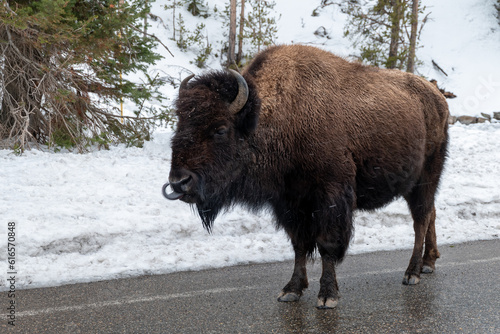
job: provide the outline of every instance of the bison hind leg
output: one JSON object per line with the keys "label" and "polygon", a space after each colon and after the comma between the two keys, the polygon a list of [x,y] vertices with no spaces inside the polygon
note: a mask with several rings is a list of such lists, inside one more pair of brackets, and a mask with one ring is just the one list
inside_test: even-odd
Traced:
{"label": "bison hind leg", "polygon": [[418,284],[420,280],[420,273],[432,273],[435,269],[435,262],[440,256],[437,246],[435,225],[436,213],[434,204],[435,196],[444,164],[446,153],[447,142],[445,141],[429,156],[428,156],[419,181],[412,190],[405,198],[408,203],[414,222],[415,240],[413,252],[407,269],[403,279],[403,284],[408,285]]}
{"label": "bison hind leg", "polygon": [[[427,205],[417,205],[410,200],[410,208],[414,220],[415,242],[413,252],[407,269],[403,279],[403,284],[408,285],[414,285],[420,283],[420,273],[432,273],[435,268],[435,262],[439,255],[436,242],[435,225],[436,212],[433,202],[430,206],[430,209],[423,212],[422,211]],[[424,249],[424,240],[425,242],[425,252]]]}
{"label": "bison hind leg", "polygon": [[435,269],[435,264],[436,260],[440,257],[440,254],[437,247],[436,232],[435,227],[435,209],[434,211],[433,216],[429,224],[426,235],[425,240],[425,246],[423,260],[423,264],[421,272],[425,274],[433,273]]}

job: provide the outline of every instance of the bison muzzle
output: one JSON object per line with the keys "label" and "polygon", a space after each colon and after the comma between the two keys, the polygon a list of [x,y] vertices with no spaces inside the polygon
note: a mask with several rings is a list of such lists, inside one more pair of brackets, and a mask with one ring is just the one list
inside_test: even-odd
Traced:
{"label": "bison muzzle", "polygon": [[273,212],[277,227],[284,229],[290,238],[295,254],[295,265],[291,279],[282,290],[277,300],[286,302],[298,300],[307,287],[306,260],[318,250],[321,257],[322,271],[317,308],[334,308],[339,298],[335,268],[343,259],[352,235],[353,210],[376,210],[401,195],[407,201],[414,223],[415,239],[413,252],[402,284],[418,284],[421,273],[433,272],[438,254],[435,229],[435,195],[446,157],[448,108],[445,99],[433,85],[420,77],[396,70],[386,70],[349,62],[330,53],[313,47],[294,45],[272,47],[258,54],[241,74],[234,71],[213,71],[197,77],[190,76],[182,82],[176,102],[177,128],[172,140],[172,156],[169,180],[172,192],[167,194],[164,186],[163,192],[168,199],[177,199],[195,205],[205,227],[209,232],[219,212],[239,203],[254,211],[267,206]]}

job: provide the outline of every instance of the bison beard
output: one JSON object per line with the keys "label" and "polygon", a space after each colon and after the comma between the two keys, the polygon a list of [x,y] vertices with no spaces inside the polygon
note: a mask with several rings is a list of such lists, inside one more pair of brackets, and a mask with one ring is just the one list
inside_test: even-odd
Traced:
{"label": "bison beard", "polygon": [[297,301],[308,286],[306,260],[317,250],[321,256],[322,270],[317,308],[334,308],[339,298],[335,267],[344,257],[353,232],[352,217],[354,209],[374,210],[401,196],[407,201],[414,222],[415,240],[413,252],[403,279],[403,284],[418,284],[421,273],[432,273],[439,254],[436,241],[434,199],[446,157],[448,108],[442,94],[430,83],[416,76],[394,70],[383,70],[348,62],[329,53],[312,47],[295,45],[273,47],[261,52],[240,75],[234,71],[211,72],[196,78],[188,77],[181,85],[176,105],[178,120],[177,129],[172,141],[172,163],[169,180],[173,193],[164,195],[169,199],[179,199],[196,206],[204,226],[210,232],[218,213],[240,203],[255,211],[268,206],[274,214],[277,226],[285,230],[291,241],[295,254],[295,263],[292,277],[282,290],[277,300],[285,302]]}
{"label": "bison beard", "polygon": [[[204,189],[205,187],[201,185],[200,193],[203,194],[201,198],[195,202],[196,207],[203,224],[205,228],[208,232],[211,232],[214,222],[219,213],[223,210],[227,210],[232,207],[231,198],[232,198],[231,193],[226,190],[221,188],[217,189]],[[221,184],[216,182],[210,182],[209,180],[209,184]]]}

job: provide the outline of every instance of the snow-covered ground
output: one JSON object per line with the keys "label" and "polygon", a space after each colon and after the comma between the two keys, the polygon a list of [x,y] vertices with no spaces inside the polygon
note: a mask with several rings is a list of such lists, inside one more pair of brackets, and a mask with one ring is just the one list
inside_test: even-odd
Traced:
{"label": "snow-covered ground", "polygon": [[[142,149],[119,146],[86,154],[54,153],[32,150],[18,157],[8,150],[0,151],[0,265],[0,290],[6,289],[8,221],[16,223],[16,252],[17,288],[28,288],[109,279],[134,275],[164,273],[256,262],[278,261],[293,258],[292,249],[284,233],[275,229],[270,215],[264,212],[256,215],[239,208],[219,217],[211,235],[204,231],[197,215],[185,203],[165,201],[159,190],[168,177],[170,162],[170,130],[162,130]],[[456,115],[500,111],[500,31],[490,8],[494,1],[442,0],[435,3],[424,1],[432,15],[422,34],[423,48],[418,52],[425,65],[419,68],[420,73],[437,80],[459,97],[449,101],[451,113]],[[442,245],[472,240],[500,238],[500,122],[469,126],[453,125],[450,129],[450,153],[437,201],[437,227],[438,243]],[[310,16],[315,6],[303,1],[278,1],[277,11],[282,14],[278,42],[314,44],[346,57],[354,52],[342,37],[343,17],[337,7],[327,7],[318,18]],[[396,201],[383,209],[372,213],[357,213],[355,219],[355,234],[349,252],[355,253],[413,247],[412,221],[404,201]],[[174,59],[168,57],[151,70],[177,75],[181,67],[197,73],[198,69],[188,63],[192,55],[177,53]],[[330,33],[331,39],[318,38],[312,34],[321,25]],[[448,77],[439,74],[431,65],[432,58],[448,72]],[[174,50],[173,42],[168,39],[169,32],[163,32],[163,40]],[[174,99],[176,92],[166,86],[166,91]],[[162,33],[159,27],[154,27],[158,36]],[[217,62],[212,62],[209,66],[217,68]],[[169,23],[165,13],[163,19]]]}
{"label": "snow-covered ground", "polygon": [[[7,271],[6,259],[7,223],[11,221],[16,223],[18,287],[52,286],[66,283],[90,281],[145,274],[154,274],[255,262],[264,262],[292,259],[293,252],[284,232],[275,230],[271,216],[265,213],[253,215],[240,208],[219,217],[211,235],[204,231],[196,213],[192,212],[186,203],[166,201],[161,194],[161,187],[168,177],[170,152],[169,141],[171,132],[160,133],[142,149],[119,147],[87,154],[60,153],[56,154],[32,150],[20,157],[7,150],[0,151],[0,221],[0,262],[5,266],[0,272],[5,275]],[[500,160],[500,123],[468,127],[457,125],[450,128],[451,141],[450,156],[437,200],[437,236],[440,245],[471,240],[500,238],[500,182],[498,164]],[[413,247],[412,221],[404,201],[397,201],[383,209],[372,213],[357,213],[355,220],[355,237],[348,252],[352,253]],[[0,281],[0,289],[4,289],[7,281],[3,277]]]}
{"label": "snow-covered ground", "polygon": [[[481,112],[490,114],[494,111],[500,111],[500,26],[494,12],[495,0],[422,0],[427,18],[426,23],[421,31],[420,47],[417,51],[417,57],[422,63],[417,69],[416,73],[437,81],[439,86],[456,94],[457,98],[448,100],[451,114],[457,116],[464,115],[481,116]],[[277,44],[299,43],[317,46],[349,59],[358,54],[357,50],[353,49],[349,40],[343,37],[343,33],[346,17],[337,5],[331,5],[319,10],[319,16],[311,16],[312,12],[319,6],[320,1],[276,0],[275,12],[282,15],[278,22]],[[152,72],[166,73],[180,80],[191,72],[196,74],[203,71],[190,63],[196,56],[191,52],[175,52],[175,57],[170,56],[160,47],[159,50],[166,57],[156,65],[151,67]],[[217,42],[223,39],[221,32],[222,24],[215,14],[204,21],[209,39],[215,49],[221,47]],[[164,29],[162,24],[156,22],[150,30],[161,38],[171,50],[176,50],[175,42],[171,40],[172,31]],[[171,12],[162,10],[163,0],[157,0],[152,10],[161,17],[167,27],[172,27]],[[199,19],[184,12],[184,18],[187,28],[193,30]],[[220,10],[224,8],[227,0],[209,0],[210,8],[216,6]],[[213,58],[208,61],[208,69],[221,67],[219,58]],[[175,98],[177,91],[170,86],[166,86],[164,91],[171,99]],[[319,37],[313,33],[323,26],[329,37]],[[433,66],[432,60],[446,72],[447,76]]]}

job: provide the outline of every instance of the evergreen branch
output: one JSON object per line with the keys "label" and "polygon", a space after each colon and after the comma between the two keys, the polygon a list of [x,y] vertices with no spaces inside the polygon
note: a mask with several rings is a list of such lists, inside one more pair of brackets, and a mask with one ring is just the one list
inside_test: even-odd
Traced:
{"label": "evergreen branch", "polygon": [[7,1],[5,0],[3,2],[3,4],[4,6],[9,13],[16,16],[19,15],[11,9]]}
{"label": "evergreen branch", "polygon": [[[0,115],[0,140],[21,151],[30,147],[30,143],[54,145],[54,147],[75,148],[82,152],[91,144],[96,142],[105,147],[112,142],[126,142],[132,145],[139,145],[143,141],[148,139],[156,121],[169,113],[165,111],[153,109],[151,115],[124,116],[128,121],[126,125],[119,122],[122,117],[116,112],[116,108],[104,109],[91,93],[106,101],[114,100],[121,95],[114,76],[115,72],[111,67],[116,62],[114,48],[106,48],[110,39],[106,36],[94,35],[96,42],[103,46],[102,52],[85,56],[87,50],[94,46],[79,42],[100,20],[90,22],[85,19],[92,19],[91,13],[79,12],[82,17],[82,21],[70,22],[57,20],[46,22],[44,16],[37,21],[33,15],[22,12],[15,13],[11,10],[5,0],[0,0],[0,11],[5,19],[0,22],[0,38],[5,42],[0,44],[0,56],[3,60],[0,87],[3,91],[2,108],[9,111]],[[123,42],[133,55],[143,50],[125,34]],[[143,32],[124,20],[118,28],[130,27],[134,34]],[[146,99],[142,101],[133,95],[134,103],[143,111]],[[57,13],[58,17],[72,13],[74,7],[67,7],[63,13]],[[153,54],[149,49],[143,62],[151,63],[151,59],[146,56]],[[147,93],[158,85],[157,81],[153,80]],[[142,63],[138,65],[132,63],[130,67],[143,68]],[[22,19],[23,25],[17,25]]]}
{"label": "evergreen branch", "polygon": [[97,109],[93,109],[92,112],[96,112],[96,113],[109,117],[118,118],[122,119],[121,118],[137,120],[154,120],[159,118],[157,116],[149,117],[143,117],[125,116],[117,115],[102,111]]}
{"label": "evergreen branch", "polygon": [[169,52],[172,57],[174,57],[174,56],[170,50],[168,48],[158,37],[153,34],[149,34],[149,33],[143,31],[131,24],[126,25],[134,30],[146,35],[150,37],[155,39],[158,42]]}
{"label": "evergreen branch", "polygon": [[366,14],[362,14],[358,17],[368,20],[375,24],[387,27],[387,28],[391,28],[391,25],[388,24],[382,21],[378,20],[375,19],[371,17]]}

